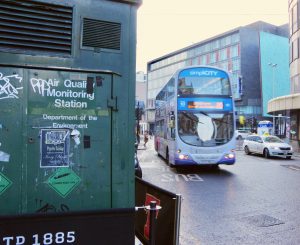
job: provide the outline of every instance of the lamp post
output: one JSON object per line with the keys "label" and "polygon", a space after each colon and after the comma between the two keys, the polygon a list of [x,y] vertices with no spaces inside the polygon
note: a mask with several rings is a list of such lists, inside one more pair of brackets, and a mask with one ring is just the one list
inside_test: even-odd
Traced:
{"label": "lamp post", "polygon": [[[268,64],[272,69],[272,100],[274,97],[274,91],[275,75],[275,70],[277,66],[277,64],[275,63],[268,63]],[[275,118],[274,113],[275,113],[273,110],[273,133],[275,136]]]}

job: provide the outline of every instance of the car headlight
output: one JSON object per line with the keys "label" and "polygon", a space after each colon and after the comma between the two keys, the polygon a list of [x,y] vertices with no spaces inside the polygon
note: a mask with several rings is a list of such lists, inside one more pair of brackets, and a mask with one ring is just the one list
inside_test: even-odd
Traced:
{"label": "car headlight", "polygon": [[279,147],[275,146],[271,146],[270,149],[277,150],[279,150]]}

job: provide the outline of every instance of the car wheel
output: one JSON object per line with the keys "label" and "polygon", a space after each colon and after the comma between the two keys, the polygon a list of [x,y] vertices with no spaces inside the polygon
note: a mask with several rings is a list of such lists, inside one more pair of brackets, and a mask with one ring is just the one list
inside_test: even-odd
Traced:
{"label": "car wheel", "polygon": [[287,156],[286,159],[290,160],[291,158],[291,156]]}
{"label": "car wheel", "polygon": [[242,140],[242,136],[240,134],[237,138],[238,140]]}
{"label": "car wheel", "polygon": [[263,152],[263,154],[265,158],[269,158],[270,156],[269,151],[266,147]]}
{"label": "car wheel", "polygon": [[251,154],[250,153],[250,151],[247,145],[246,147],[245,145],[244,150],[247,155]]}

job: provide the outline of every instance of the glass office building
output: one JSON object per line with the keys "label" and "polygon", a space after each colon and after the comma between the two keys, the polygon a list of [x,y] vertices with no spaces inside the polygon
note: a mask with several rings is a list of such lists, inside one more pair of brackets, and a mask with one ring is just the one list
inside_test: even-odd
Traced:
{"label": "glass office building", "polygon": [[[148,84],[147,91],[147,119],[151,130],[154,128],[154,120],[155,98],[162,87],[166,84],[168,80],[177,69],[187,66],[194,65],[206,65],[218,67],[230,72],[233,85],[233,92],[238,115],[242,115],[246,118],[261,118],[262,114],[261,99],[261,81],[260,77],[259,46],[259,35],[260,31],[270,32],[276,35],[284,36],[288,35],[287,27],[279,27],[260,21],[246,26],[237,28],[184,48],[155,59],[147,63]],[[246,89],[248,93],[243,93]]]}

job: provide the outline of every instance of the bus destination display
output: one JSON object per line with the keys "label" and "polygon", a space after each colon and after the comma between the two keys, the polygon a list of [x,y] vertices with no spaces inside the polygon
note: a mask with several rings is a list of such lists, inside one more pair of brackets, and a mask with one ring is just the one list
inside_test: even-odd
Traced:
{"label": "bus destination display", "polygon": [[211,110],[224,111],[229,111],[233,108],[231,99],[223,98],[179,98],[178,101],[178,110],[203,110],[207,111]]}
{"label": "bus destination display", "polygon": [[223,102],[211,102],[195,101],[189,101],[188,104],[188,109],[223,109],[224,107]]}

